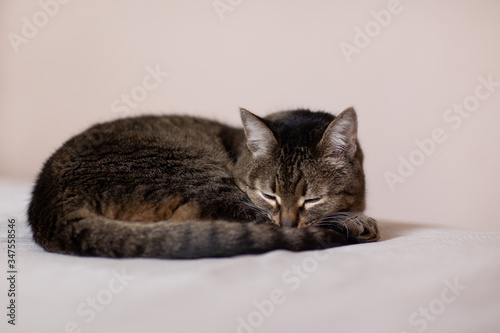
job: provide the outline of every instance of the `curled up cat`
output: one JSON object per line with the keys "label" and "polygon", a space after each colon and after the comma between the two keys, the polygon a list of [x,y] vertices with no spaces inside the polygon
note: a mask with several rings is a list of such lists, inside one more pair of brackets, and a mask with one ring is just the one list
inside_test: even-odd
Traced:
{"label": "curled up cat", "polygon": [[237,255],[262,253],[279,249],[294,251],[311,250],[378,240],[378,230],[375,220],[362,214],[365,207],[365,182],[363,168],[363,155],[357,139],[357,117],[354,108],[348,108],[336,117],[328,113],[305,110],[283,111],[261,118],[244,109],[240,110],[243,128],[235,128],[207,119],[185,116],[145,116],[121,119],[96,125],[69,140],[46,161],[34,188],[28,214],[35,241],[50,252],[88,256],[177,258],[225,257]]}

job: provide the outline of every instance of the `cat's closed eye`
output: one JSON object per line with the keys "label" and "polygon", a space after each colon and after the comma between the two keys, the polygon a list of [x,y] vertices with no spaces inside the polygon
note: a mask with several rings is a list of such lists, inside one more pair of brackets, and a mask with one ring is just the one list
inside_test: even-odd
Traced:
{"label": "cat's closed eye", "polygon": [[308,199],[304,200],[304,204],[311,203],[315,203],[321,200],[323,198],[321,197],[316,197],[318,198]]}
{"label": "cat's closed eye", "polygon": [[305,198],[301,200],[301,205],[299,201],[299,203],[301,208],[306,209],[306,210],[317,204],[321,202],[323,198],[322,196],[318,196],[316,197],[312,197],[308,199]]}
{"label": "cat's closed eye", "polygon": [[281,201],[279,197],[275,195],[266,193],[261,191],[260,193],[259,191],[260,196],[263,198],[274,207],[275,207],[280,204]]}
{"label": "cat's closed eye", "polygon": [[275,196],[261,192],[262,196],[267,199],[276,201],[276,196]]}
{"label": "cat's closed eye", "polygon": [[314,197],[316,198],[308,199],[304,200],[304,204],[303,202],[304,205],[309,204],[315,203],[319,202],[322,198],[323,197]]}

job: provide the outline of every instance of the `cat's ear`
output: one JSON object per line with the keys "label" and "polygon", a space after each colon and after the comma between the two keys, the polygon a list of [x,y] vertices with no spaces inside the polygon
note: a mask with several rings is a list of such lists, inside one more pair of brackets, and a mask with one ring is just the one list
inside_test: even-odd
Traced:
{"label": "cat's ear", "polygon": [[262,120],[262,119],[253,114],[245,109],[240,108],[240,113],[246,137],[247,141],[247,146],[250,151],[254,156],[258,156],[270,153],[274,148],[278,144],[272,132]]}
{"label": "cat's ear", "polygon": [[356,152],[357,126],[357,118],[355,110],[352,107],[345,110],[335,117],[333,121],[329,125],[325,131],[321,140],[318,145],[319,150],[324,158],[334,163],[351,160],[354,156]]}

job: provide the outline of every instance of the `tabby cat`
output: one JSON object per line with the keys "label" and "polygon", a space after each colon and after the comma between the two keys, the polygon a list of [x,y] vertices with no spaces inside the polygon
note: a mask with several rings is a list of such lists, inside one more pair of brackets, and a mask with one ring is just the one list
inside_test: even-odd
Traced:
{"label": "tabby cat", "polygon": [[357,141],[357,118],[354,109],[349,108],[335,117],[329,113],[298,110],[280,112],[261,118],[244,109],[240,110],[243,129],[235,128],[207,119],[184,116],[145,116],[123,119],[96,125],[69,140],[47,160],[37,180],[28,213],[35,241],[48,251],[86,256],[180,258],[221,257],[261,253],[278,249],[301,251],[378,240],[376,221],[360,213],[365,208],[365,187],[362,152]]}

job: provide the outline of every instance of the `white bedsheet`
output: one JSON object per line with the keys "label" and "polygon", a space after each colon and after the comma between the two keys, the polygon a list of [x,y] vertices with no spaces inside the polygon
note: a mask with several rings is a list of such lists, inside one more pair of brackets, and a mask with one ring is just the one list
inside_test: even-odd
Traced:
{"label": "white bedsheet", "polygon": [[[25,215],[30,189],[30,184],[0,180],[0,266],[4,273],[0,287],[2,309],[0,332],[241,332],[389,332],[491,333],[500,332],[500,232],[473,231],[381,221],[382,240],[378,243],[349,246],[328,250],[298,253],[282,251],[224,259],[178,260],[84,258],[47,253],[33,242]],[[14,217],[17,223],[16,242],[16,326],[8,325],[9,284],[7,278],[7,220]]]}

